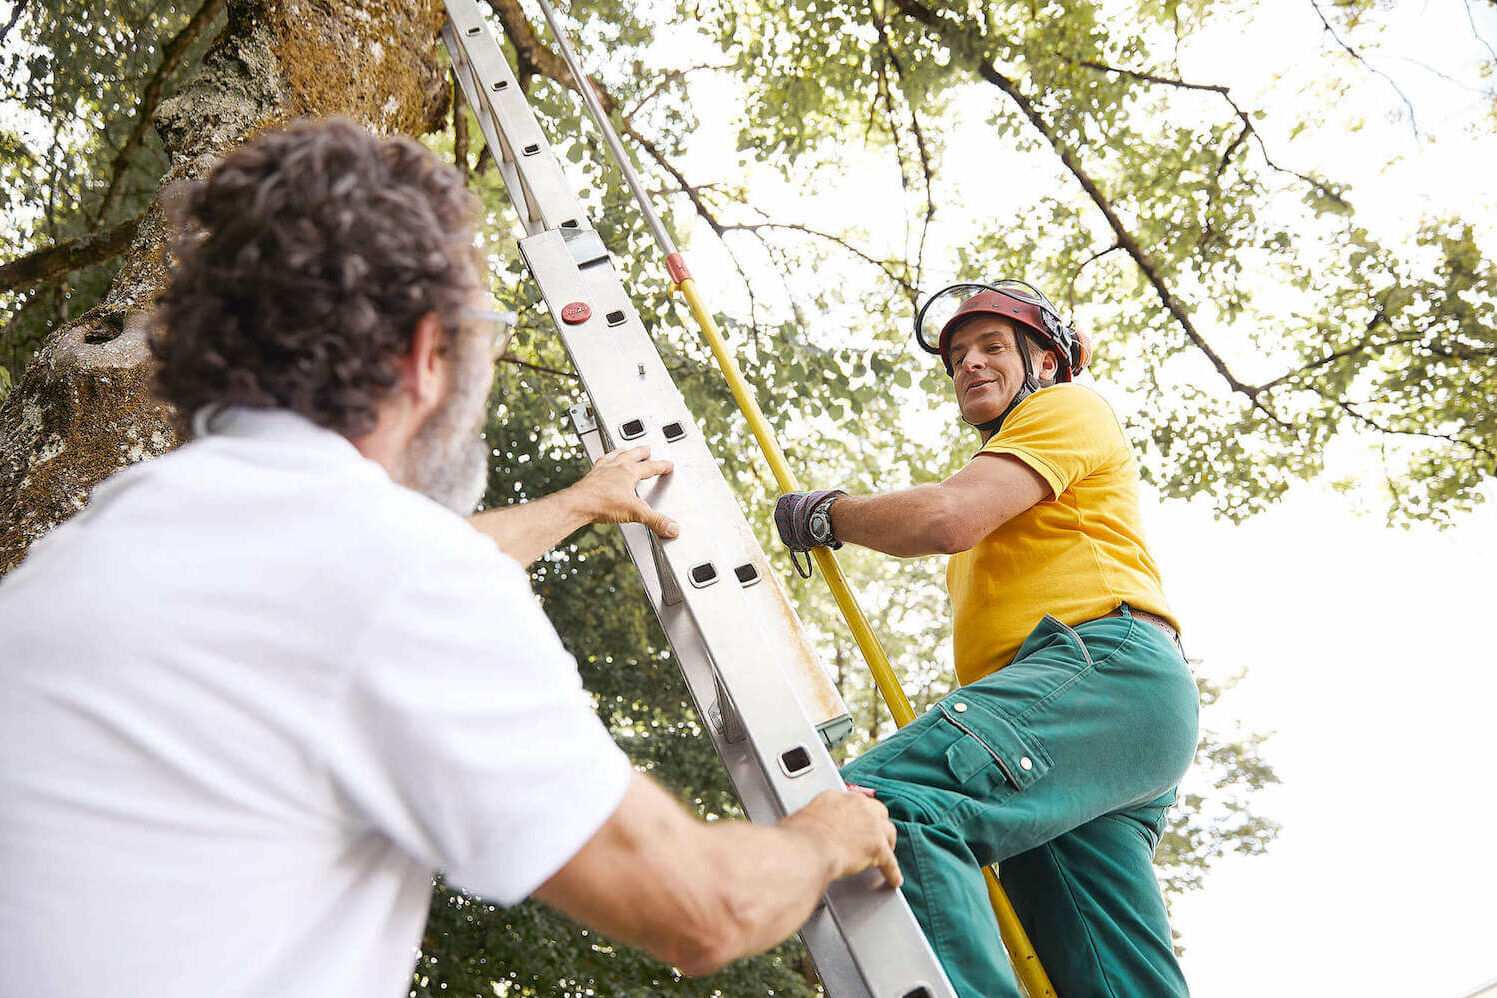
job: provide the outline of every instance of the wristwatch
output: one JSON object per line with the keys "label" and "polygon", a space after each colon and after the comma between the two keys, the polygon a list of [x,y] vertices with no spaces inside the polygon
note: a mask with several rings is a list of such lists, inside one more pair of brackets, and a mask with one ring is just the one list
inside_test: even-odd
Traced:
{"label": "wristwatch", "polygon": [[838,498],[840,494],[833,494],[822,500],[810,513],[807,520],[807,531],[814,544],[818,546],[827,546],[835,549],[841,547],[841,543],[836,540],[830,511],[832,503]]}

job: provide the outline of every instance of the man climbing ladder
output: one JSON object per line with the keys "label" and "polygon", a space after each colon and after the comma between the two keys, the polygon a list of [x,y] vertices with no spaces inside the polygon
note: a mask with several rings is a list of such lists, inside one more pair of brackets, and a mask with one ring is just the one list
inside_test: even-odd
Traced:
{"label": "man climbing ladder", "polygon": [[895,820],[906,896],[957,991],[966,998],[1004,998],[1018,994],[993,922],[980,867],[1001,862],[1005,887],[1059,994],[1067,998],[1146,998],[1187,994],[1151,862],[1181,777],[1193,756],[1197,734],[1197,693],[1178,643],[1177,628],[1140,528],[1137,465],[1113,412],[1095,392],[1070,382],[1089,360],[1090,346],[1041,293],[1019,281],[950,286],[932,298],[916,317],[916,340],[945,362],[963,420],[977,429],[984,445],[960,472],[940,484],[863,497],[832,490],[786,494],[775,507],[780,537],[794,551],[853,543],[901,557],[948,553],[956,673],[962,687],[843,769],[847,781],[874,789]]}

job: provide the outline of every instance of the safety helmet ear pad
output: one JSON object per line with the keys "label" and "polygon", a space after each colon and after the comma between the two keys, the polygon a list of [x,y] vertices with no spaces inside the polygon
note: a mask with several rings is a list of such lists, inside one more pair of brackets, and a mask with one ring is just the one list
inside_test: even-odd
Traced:
{"label": "safety helmet ear pad", "polygon": [[1090,335],[1083,330],[1077,329],[1073,326],[1070,330],[1075,338],[1073,369],[1077,374],[1088,366],[1093,355],[1093,344]]}

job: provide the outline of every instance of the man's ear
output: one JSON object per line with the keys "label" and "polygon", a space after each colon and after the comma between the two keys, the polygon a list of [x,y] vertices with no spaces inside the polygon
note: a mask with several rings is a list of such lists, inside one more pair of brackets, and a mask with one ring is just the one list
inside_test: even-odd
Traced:
{"label": "man's ear", "polygon": [[435,312],[428,312],[419,319],[414,329],[409,350],[401,359],[402,380],[416,407],[421,408],[434,405],[441,399],[446,388],[447,366],[442,351],[447,337]]}
{"label": "man's ear", "polygon": [[1037,374],[1040,379],[1048,381],[1056,379],[1060,368],[1060,359],[1054,350],[1045,349],[1042,353]]}

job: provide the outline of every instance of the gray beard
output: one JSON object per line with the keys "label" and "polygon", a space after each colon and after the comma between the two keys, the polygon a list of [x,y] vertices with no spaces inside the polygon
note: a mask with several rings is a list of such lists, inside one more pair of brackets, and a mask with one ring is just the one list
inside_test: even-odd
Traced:
{"label": "gray beard", "polygon": [[487,395],[492,382],[492,371],[481,358],[464,357],[457,373],[457,380],[443,405],[431,415],[413,437],[406,456],[406,485],[462,516],[471,516],[485,493],[488,473],[488,447],[479,430],[487,411]]}

